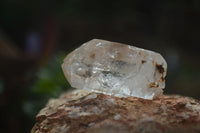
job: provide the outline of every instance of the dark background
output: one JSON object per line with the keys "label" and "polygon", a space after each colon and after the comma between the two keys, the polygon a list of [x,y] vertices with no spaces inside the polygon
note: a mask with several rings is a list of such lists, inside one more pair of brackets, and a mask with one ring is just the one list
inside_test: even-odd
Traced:
{"label": "dark background", "polygon": [[60,66],[64,57],[72,50],[89,40],[96,38],[125,43],[139,47],[159,52],[163,55],[168,64],[168,72],[166,82],[165,94],[177,94],[189,96],[199,99],[200,93],[200,53],[199,49],[200,37],[200,0],[134,0],[130,1],[124,0],[62,0],[58,1],[54,0],[1,0],[0,3],[0,133],[8,132],[13,133],[29,132],[33,126],[35,121],[35,116],[39,110],[43,107],[49,98],[56,98],[63,92],[71,88],[64,77]]}

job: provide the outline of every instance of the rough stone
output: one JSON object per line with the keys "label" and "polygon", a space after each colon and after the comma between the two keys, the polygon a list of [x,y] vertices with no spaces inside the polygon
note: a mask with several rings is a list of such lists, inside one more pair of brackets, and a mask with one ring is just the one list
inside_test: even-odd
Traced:
{"label": "rough stone", "polygon": [[41,110],[36,117],[36,123],[30,133],[95,133],[134,133],[178,133],[182,132],[185,133],[200,133],[200,102],[191,98],[181,96],[173,95],[165,95],[153,100],[149,100],[133,97],[117,97],[112,95],[108,95],[100,93],[91,92],[91,91],[78,90],[73,92],[67,93],[63,95],[57,99],[52,99],[47,103],[46,107]]}
{"label": "rough stone", "polygon": [[119,43],[102,40],[94,39],[84,44],[69,54],[64,60],[62,67],[65,75],[71,86],[75,88],[89,90],[106,94],[124,97],[133,96],[142,98],[147,99],[151,99],[156,98],[162,95],[162,90],[165,86],[165,82],[164,77],[166,76],[167,66],[166,62],[161,55],[157,53],[132,46]]}

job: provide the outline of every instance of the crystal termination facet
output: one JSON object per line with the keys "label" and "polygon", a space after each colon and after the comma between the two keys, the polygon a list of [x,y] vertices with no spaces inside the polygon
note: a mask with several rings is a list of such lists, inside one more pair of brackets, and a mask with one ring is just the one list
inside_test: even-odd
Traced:
{"label": "crystal termination facet", "polygon": [[72,52],[64,59],[64,63],[62,64],[62,68],[67,79],[72,87],[80,89],[90,90],[96,92],[104,93],[106,94],[124,97],[133,96],[142,98],[147,99],[153,99],[159,97],[163,93],[162,89],[165,88],[165,81],[164,79],[166,75],[167,67],[166,61],[164,59],[161,55],[157,53],[132,46],[119,43],[113,42],[97,39],[94,39],[85,43],[78,48]]}

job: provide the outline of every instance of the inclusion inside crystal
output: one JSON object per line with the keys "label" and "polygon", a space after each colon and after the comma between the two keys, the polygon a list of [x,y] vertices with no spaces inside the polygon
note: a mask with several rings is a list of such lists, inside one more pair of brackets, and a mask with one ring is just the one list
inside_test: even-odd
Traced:
{"label": "inclusion inside crystal", "polygon": [[162,90],[165,86],[165,82],[164,77],[166,76],[167,66],[166,62],[162,56],[157,53],[132,46],[119,43],[113,42],[97,39],[94,39],[85,43],[78,48],[71,52],[64,60],[62,67],[65,75],[72,87],[80,89],[84,89],[107,94],[112,95],[124,97],[133,96],[142,98],[147,99],[152,99],[162,95],[163,91]]}

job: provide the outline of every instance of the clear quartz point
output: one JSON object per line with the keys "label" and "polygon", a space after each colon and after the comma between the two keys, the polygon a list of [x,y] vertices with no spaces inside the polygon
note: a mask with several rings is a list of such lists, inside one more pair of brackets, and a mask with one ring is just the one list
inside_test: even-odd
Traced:
{"label": "clear quartz point", "polygon": [[147,99],[153,99],[159,97],[163,92],[162,90],[165,86],[165,82],[164,77],[166,76],[167,66],[166,62],[162,56],[157,53],[132,46],[119,43],[113,42],[97,39],[94,39],[85,43],[66,56],[62,65],[65,76],[71,85],[71,86],[75,88],[89,90],[102,93],[123,97],[133,96],[142,98]]}

